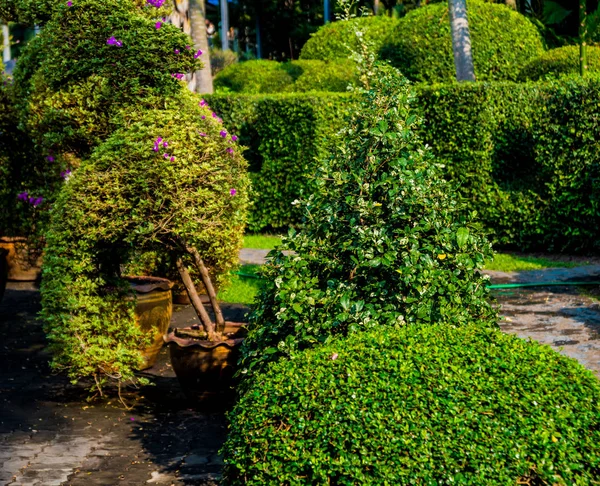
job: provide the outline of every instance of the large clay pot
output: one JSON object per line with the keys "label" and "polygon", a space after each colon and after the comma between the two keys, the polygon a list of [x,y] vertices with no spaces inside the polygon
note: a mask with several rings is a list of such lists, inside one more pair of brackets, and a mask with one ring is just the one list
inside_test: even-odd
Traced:
{"label": "large clay pot", "polygon": [[8,281],[35,281],[40,277],[42,260],[41,256],[32,254],[30,247],[27,243],[27,239],[23,237],[0,237],[0,247],[8,251],[8,254],[6,258],[8,267]]}
{"label": "large clay pot", "polygon": [[8,277],[8,267],[7,258],[8,252],[6,249],[0,248],[0,301],[2,300],[6,286],[7,281]]}
{"label": "large clay pot", "polygon": [[143,370],[153,366],[164,343],[163,336],[167,333],[172,315],[172,305],[171,290],[173,283],[167,279],[155,277],[126,277],[136,295],[136,303],[135,314],[136,322],[142,331],[150,333],[152,337],[152,342],[147,348],[140,350],[144,359],[144,363],[139,370]]}
{"label": "large clay pot", "polygon": [[226,340],[214,342],[201,339],[202,335],[198,326],[190,328],[176,329],[166,335],[164,339],[169,348],[171,363],[183,390],[190,399],[200,401],[205,401],[230,394],[233,376],[235,372],[239,354],[239,348],[246,333],[246,329],[243,323],[226,322],[225,333]]}

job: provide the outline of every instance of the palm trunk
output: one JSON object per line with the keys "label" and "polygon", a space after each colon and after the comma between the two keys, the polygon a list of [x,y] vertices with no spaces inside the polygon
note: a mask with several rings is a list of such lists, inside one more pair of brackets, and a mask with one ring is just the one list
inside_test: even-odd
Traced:
{"label": "palm trunk", "polygon": [[228,35],[229,27],[228,2],[227,0],[220,0],[221,26],[221,42],[223,51],[229,50],[229,44],[227,36]]}
{"label": "palm trunk", "polygon": [[196,49],[200,49],[203,53],[201,58],[203,62],[203,68],[195,73],[196,79],[195,91],[198,93],[213,93],[213,83],[211,69],[209,47],[205,21],[205,0],[190,0],[190,9],[189,13],[191,28],[191,35]]}
{"label": "palm trunk", "polygon": [[516,0],[505,0],[505,4],[509,7],[515,10],[517,10],[517,7]]}
{"label": "palm trunk", "polygon": [[580,74],[582,77],[586,75],[588,69],[587,60],[587,25],[586,4],[586,0],[579,0],[579,32],[580,54]]}
{"label": "palm trunk", "polygon": [[466,0],[448,0],[449,6],[450,22],[452,38],[452,46],[453,50],[457,81],[475,81],[474,69],[471,48],[471,44],[467,13]]}

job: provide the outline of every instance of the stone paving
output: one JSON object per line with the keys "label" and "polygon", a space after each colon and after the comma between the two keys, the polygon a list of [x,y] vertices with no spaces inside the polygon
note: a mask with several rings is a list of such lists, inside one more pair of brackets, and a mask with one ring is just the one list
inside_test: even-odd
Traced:
{"label": "stone paving", "polygon": [[[156,366],[146,372],[156,385],[128,391],[126,399],[134,408],[126,411],[114,396],[103,397],[93,402],[85,401],[86,389],[69,383],[65,377],[50,373],[42,328],[35,315],[39,310],[39,292],[30,285],[11,283],[0,306],[0,331],[4,339],[0,345],[0,485],[48,486],[121,485],[216,485],[219,481],[222,464],[218,452],[226,434],[226,424],[223,410],[199,410],[184,397],[170,367],[166,350],[162,351]],[[504,318],[500,325],[504,331],[539,340],[578,360],[585,366],[600,374],[600,303],[580,294],[578,287],[558,286],[495,291]],[[493,273],[494,282],[517,282],[600,279],[600,265],[571,269],[554,269],[514,274]],[[187,305],[174,314],[173,325],[188,326],[197,320],[191,308]],[[228,320],[242,320],[247,307],[231,305],[224,308]],[[249,257],[257,258],[258,252],[250,252]]]}

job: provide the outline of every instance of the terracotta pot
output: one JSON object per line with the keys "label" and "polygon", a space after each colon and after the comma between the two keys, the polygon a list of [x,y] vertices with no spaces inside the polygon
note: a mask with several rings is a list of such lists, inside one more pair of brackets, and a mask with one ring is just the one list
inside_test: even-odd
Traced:
{"label": "terracotta pot", "polygon": [[168,344],[172,367],[186,395],[192,400],[203,401],[209,400],[219,396],[227,395],[231,392],[232,378],[235,372],[239,355],[239,348],[246,333],[244,323],[226,322],[225,332],[226,340],[217,342],[208,341],[191,336],[202,334],[198,325],[191,328],[176,329],[165,336],[164,340]]}
{"label": "terracotta pot", "polygon": [[152,343],[147,348],[140,350],[144,359],[144,363],[139,370],[143,370],[153,366],[164,343],[163,336],[167,333],[172,315],[172,305],[171,290],[173,283],[167,279],[155,277],[125,277],[129,282],[136,295],[135,320],[141,330],[152,334]]}
{"label": "terracotta pot", "polygon": [[7,259],[8,271],[8,281],[35,281],[40,277],[42,260],[41,256],[33,254],[32,253],[25,237],[0,237],[0,247],[8,251]]}
{"label": "terracotta pot", "polygon": [[8,277],[8,267],[7,258],[8,252],[5,248],[0,248],[0,301],[2,300],[6,286],[7,281]]}

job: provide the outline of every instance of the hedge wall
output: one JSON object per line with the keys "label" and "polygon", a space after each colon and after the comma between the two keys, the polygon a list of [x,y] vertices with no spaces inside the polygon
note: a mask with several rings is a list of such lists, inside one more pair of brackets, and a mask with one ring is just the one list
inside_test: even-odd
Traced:
{"label": "hedge wall", "polygon": [[[598,251],[600,247],[600,146],[596,142],[600,137],[600,78],[590,77],[586,79],[569,78],[543,83],[478,83],[417,86],[417,102],[424,119],[420,134],[441,161],[446,164],[446,176],[458,185],[463,196],[471,202],[470,208],[477,210],[496,243],[505,248],[578,252]],[[327,153],[326,137],[340,126],[345,106],[352,101],[351,95],[333,94],[298,95],[214,96],[210,98],[212,106],[240,135],[243,143],[250,147],[248,158],[252,163],[255,201],[250,230],[280,229],[299,222],[299,214],[291,204],[302,193],[310,190],[310,175],[314,170],[317,158]]]}
{"label": "hedge wall", "polygon": [[327,139],[340,128],[351,99],[351,95],[338,93],[311,93],[307,94],[251,95],[213,95],[205,97],[212,109],[223,118],[225,126],[229,127],[231,132],[239,135],[241,144],[249,148],[244,155],[249,162],[251,174],[253,205],[248,226],[249,231],[285,228],[300,221],[300,211],[291,202],[312,190],[311,178],[317,160],[326,155]]}

